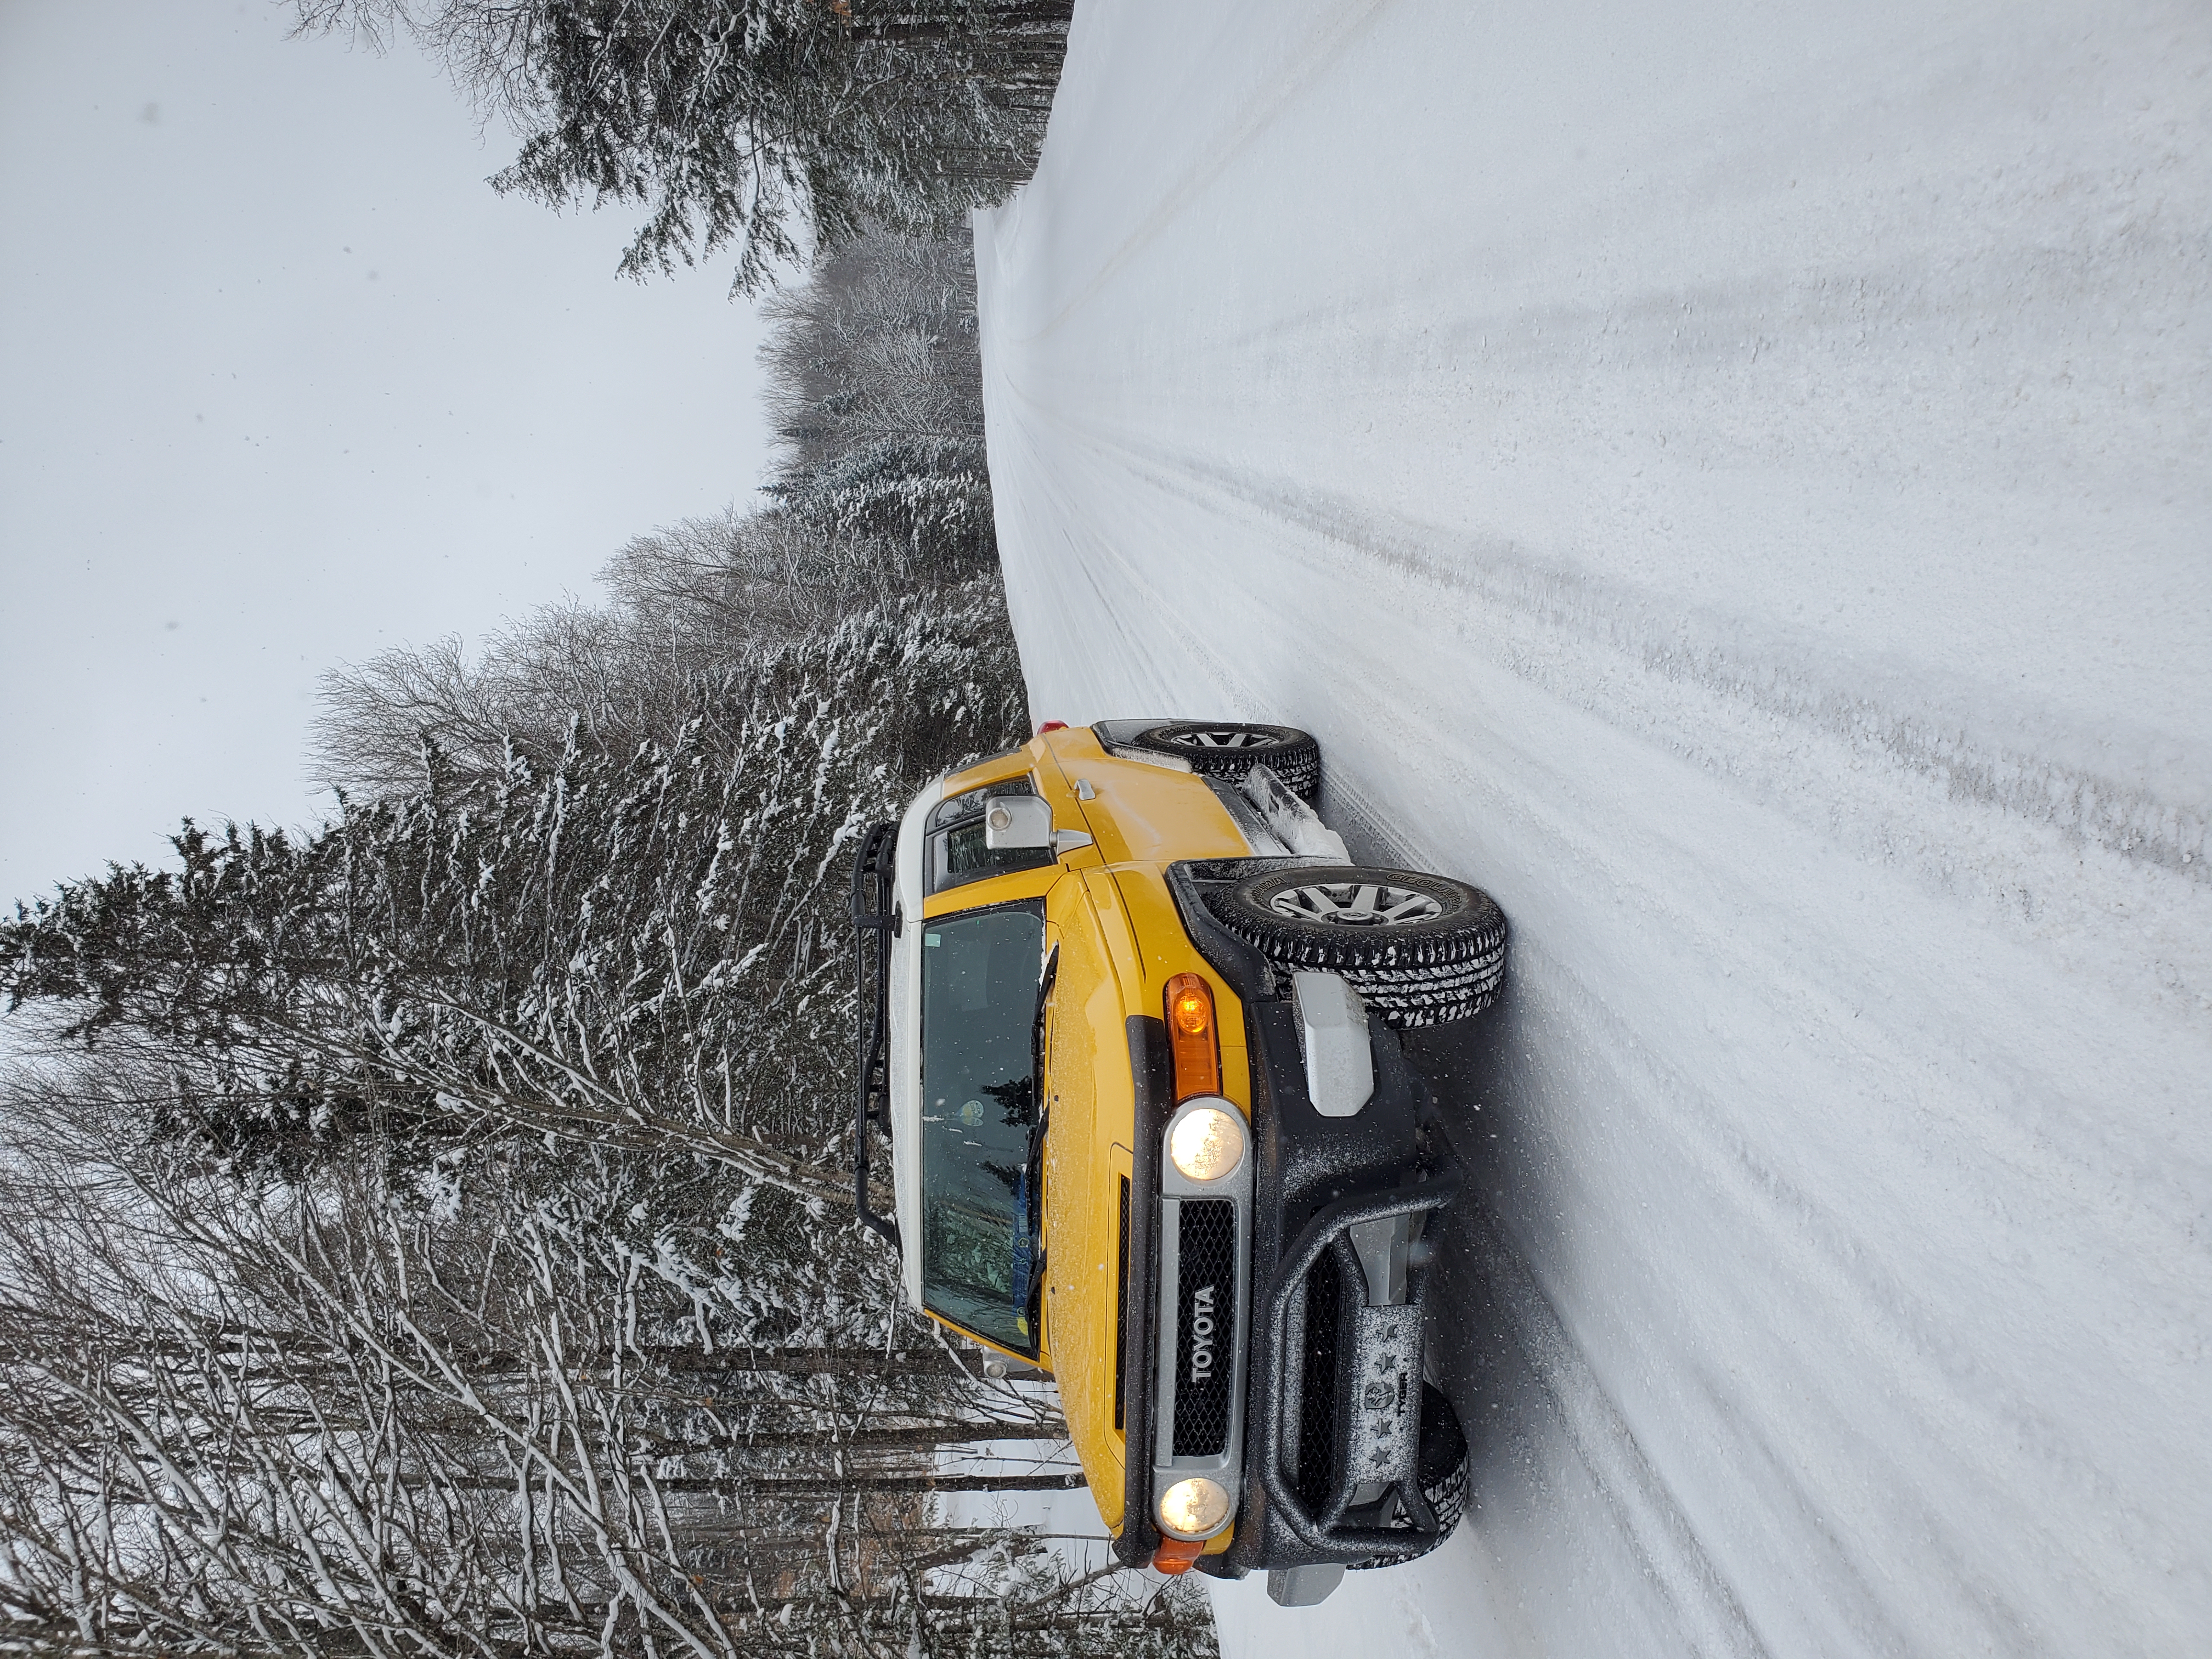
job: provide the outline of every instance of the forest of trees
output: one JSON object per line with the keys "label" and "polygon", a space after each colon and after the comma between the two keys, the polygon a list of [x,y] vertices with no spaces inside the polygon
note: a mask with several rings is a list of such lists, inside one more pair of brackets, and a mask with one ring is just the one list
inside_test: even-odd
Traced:
{"label": "forest of trees", "polygon": [[[851,236],[769,305],[769,384],[781,450],[757,507],[643,535],[614,556],[603,605],[554,607],[472,651],[452,641],[396,652],[331,677],[316,739],[338,807],[307,833],[185,825],[170,862],[71,880],[0,923],[0,970],[14,1058],[0,1090],[0,1644],[40,1652],[432,1655],[1199,1655],[1213,1651],[1203,1593],[1178,1581],[1086,1570],[1026,1529],[948,1521],[948,1495],[1074,1483],[1049,1392],[999,1378],[903,1310],[890,1253],[853,1224],[847,1169],[853,1007],[845,874],[857,832],[945,768],[1021,742],[1029,726],[992,538],[968,255],[958,243],[876,232]],[[983,1442],[1029,1447],[1036,1473],[1010,1480],[976,1461]]]}

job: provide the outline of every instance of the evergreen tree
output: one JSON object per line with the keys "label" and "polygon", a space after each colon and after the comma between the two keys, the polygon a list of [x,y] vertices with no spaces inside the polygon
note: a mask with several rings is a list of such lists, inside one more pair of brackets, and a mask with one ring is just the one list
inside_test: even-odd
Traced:
{"label": "evergreen tree", "polygon": [[1030,172],[1062,51],[1071,0],[295,0],[303,30],[349,29],[375,41],[411,34],[489,112],[505,117],[521,136],[520,153],[493,183],[558,207],[577,201],[641,208],[645,219],[622,264],[635,276],[733,248],[738,290],[755,292],[780,263],[845,242],[872,225],[910,230],[944,226],[970,204],[998,198]]}
{"label": "evergreen tree", "polygon": [[968,611],[908,601],[773,653],[747,673],[709,684],[673,743],[623,754],[571,744],[549,757],[510,750],[498,769],[462,772],[429,750],[424,783],[410,795],[346,805],[335,820],[302,838],[234,826],[218,837],[191,825],[175,841],[179,869],[125,868],[63,888],[0,927],[0,984],[11,1003],[55,1009],[62,1036],[137,1060],[160,1085],[149,1120],[230,1158],[280,1162],[362,1125],[419,1156],[483,1127],[700,1157],[810,1200],[845,1200],[826,1142],[844,1123],[851,1018],[843,866],[857,830],[944,767],[1017,741],[1023,726],[1018,688],[975,635],[995,622],[994,595],[969,589]]}
{"label": "evergreen tree", "polygon": [[915,239],[878,234],[867,236],[816,263],[805,284],[780,291],[764,301],[763,313],[774,326],[761,355],[768,376],[768,406],[787,466],[804,468],[884,442],[939,447],[980,471],[984,433],[972,246],[968,238]]}

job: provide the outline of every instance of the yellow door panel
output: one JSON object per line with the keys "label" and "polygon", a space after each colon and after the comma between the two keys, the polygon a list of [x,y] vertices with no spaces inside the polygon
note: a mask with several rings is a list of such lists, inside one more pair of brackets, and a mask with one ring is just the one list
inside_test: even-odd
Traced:
{"label": "yellow door panel", "polygon": [[931,919],[1024,899],[1033,899],[1046,894],[1064,874],[1058,867],[1050,866],[1036,869],[1014,871],[962,884],[927,896],[923,902],[923,917]]}
{"label": "yellow door panel", "polygon": [[[1055,966],[1041,1031],[1043,1100],[1048,1114],[1042,1173],[1045,1261],[1044,1337],[1073,1445],[1104,1522],[1118,1533],[1123,1521],[1127,1428],[1115,1413],[1124,1335],[1124,1190],[1132,1176],[1135,1101],[1127,1026],[1130,1015],[1162,1018],[1167,982],[1181,973],[1200,975],[1214,994],[1224,1094],[1249,1114],[1252,1095],[1246,1033],[1240,1002],[1192,945],[1164,878],[1171,860],[1246,856],[1249,850],[1219,799],[1199,776],[1109,756],[1087,729],[1045,733],[1016,755],[994,758],[947,781],[951,793],[1028,775],[1051,809],[1055,830],[1083,829],[1094,845],[1068,851],[1050,868],[1009,872],[927,897],[923,919],[1042,896]],[[1226,1531],[1207,1547],[1226,1547]]]}

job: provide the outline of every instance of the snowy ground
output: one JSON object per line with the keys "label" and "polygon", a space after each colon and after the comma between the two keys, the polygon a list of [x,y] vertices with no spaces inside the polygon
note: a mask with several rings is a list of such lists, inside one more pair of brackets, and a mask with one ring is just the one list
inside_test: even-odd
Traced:
{"label": "snowy ground", "polygon": [[978,230],[994,481],[1015,618],[1038,719],[1172,711],[1283,720],[1316,732],[1331,765],[1327,809],[1358,846],[1482,881],[1516,925],[1512,992],[1446,1060],[1485,1200],[1462,1218],[1436,1323],[1476,1448],[1479,1511],[1429,1563],[1354,1579],[1321,1610],[1275,1610],[1255,1581],[1217,1594],[1230,1654],[2202,1654],[2212,1626],[2212,880],[2204,861],[2212,754],[2212,19],[2201,3],[1515,4],[1091,3],[1083,6],[1038,179]]}

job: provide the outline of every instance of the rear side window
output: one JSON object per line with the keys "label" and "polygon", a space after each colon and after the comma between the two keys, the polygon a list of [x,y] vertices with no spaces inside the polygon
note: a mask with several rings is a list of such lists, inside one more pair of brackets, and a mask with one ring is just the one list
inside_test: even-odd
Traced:
{"label": "rear side window", "polygon": [[1050,848],[992,850],[985,846],[984,805],[988,796],[1033,795],[1037,792],[1029,779],[1018,778],[981,787],[939,803],[930,813],[925,843],[924,866],[926,892],[933,894],[1010,872],[1044,867],[1055,862]]}

